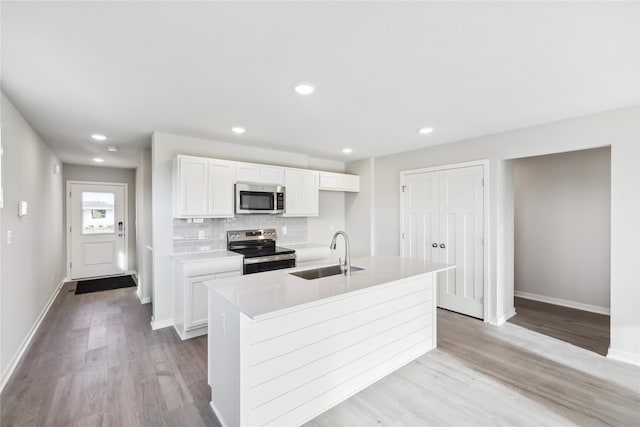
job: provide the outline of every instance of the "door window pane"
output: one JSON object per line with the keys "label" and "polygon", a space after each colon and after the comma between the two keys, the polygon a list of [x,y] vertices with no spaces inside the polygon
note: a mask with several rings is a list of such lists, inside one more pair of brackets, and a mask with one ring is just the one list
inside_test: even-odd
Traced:
{"label": "door window pane", "polygon": [[106,192],[82,192],[82,208],[83,212],[82,229],[82,234],[111,234],[115,232],[115,218],[114,214],[115,202],[115,194]]}

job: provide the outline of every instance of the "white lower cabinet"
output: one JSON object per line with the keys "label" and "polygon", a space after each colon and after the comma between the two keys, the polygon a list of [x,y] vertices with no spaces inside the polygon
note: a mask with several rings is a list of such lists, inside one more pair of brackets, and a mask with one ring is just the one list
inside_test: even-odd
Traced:
{"label": "white lower cabinet", "polygon": [[203,258],[203,254],[176,256],[174,262],[174,327],[181,338],[186,339],[207,334],[208,316],[208,291],[203,282],[207,281],[242,275],[242,256],[237,256],[210,258]]}

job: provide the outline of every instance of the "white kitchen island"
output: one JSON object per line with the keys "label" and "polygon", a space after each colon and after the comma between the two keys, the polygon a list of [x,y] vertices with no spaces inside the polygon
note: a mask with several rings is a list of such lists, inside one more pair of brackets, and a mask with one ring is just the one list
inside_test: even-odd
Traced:
{"label": "white kitchen island", "polygon": [[214,281],[204,283],[209,289],[209,383],[212,389],[211,406],[223,426],[299,425],[311,419],[409,362],[436,347],[435,273],[455,266],[394,257],[366,257],[354,259],[351,265],[363,268],[349,276],[340,275],[308,280],[289,274],[304,269],[288,269]]}

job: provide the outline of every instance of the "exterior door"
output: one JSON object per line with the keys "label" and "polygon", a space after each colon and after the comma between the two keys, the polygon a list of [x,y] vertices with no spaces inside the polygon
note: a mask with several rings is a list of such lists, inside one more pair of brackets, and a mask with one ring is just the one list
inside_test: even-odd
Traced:
{"label": "exterior door", "polygon": [[474,166],[430,172],[407,173],[403,177],[403,227],[402,252],[403,256],[456,265],[456,269],[438,273],[437,282],[438,291],[437,295],[439,307],[479,318],[484,318],[484,209],[483,166]]}
{"label": "exterior door", "polygon": [[126,184],[70,183],[68,193],[70,258],[69,262],[70,278],[75,279],[122,274],[127,270],[126,237],[127,224],[125,220],[126,204]]}

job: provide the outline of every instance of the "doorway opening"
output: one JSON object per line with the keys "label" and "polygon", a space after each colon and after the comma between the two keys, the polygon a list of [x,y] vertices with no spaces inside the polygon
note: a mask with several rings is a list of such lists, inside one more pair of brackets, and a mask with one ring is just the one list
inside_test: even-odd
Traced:
{"label": "doorway opening", "polygon": [[517,159],[513,160],[514,214],[514,300],[517,315],[511,318],[510,322],[603,355],[608,353],[610,330],[609,322],[610,304],[611,155],[610,147],[577,151]]}

